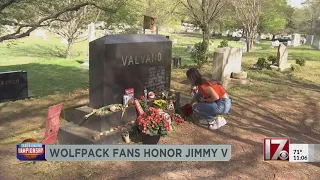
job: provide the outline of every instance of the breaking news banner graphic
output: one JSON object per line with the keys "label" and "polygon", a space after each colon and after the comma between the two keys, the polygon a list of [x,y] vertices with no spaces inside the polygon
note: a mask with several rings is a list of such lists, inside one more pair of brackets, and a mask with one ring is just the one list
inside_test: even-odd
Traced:
{"label": "breaking news banner graphic", "polygon": [[288,161],[289,159],[289,146],[290,142],[289,138],[265,138],[264,141],[264,159],[265,161],[270,160],[279,160]]}
{"label": "breaking news banner graphic", "polygon": [[45,145],[45,151],[43,147],[43,152],[45,152],[45,158],[48,161],[229,161],[231,158],[231,145]]}
{"label": "breaking news banner graphic", "polygon": [[22,143],[17,145],[17,158],[21,161],[45,161],[45,145],[42,144],[37,142],[38,141],[32,138],[30,138],[25,140]]}

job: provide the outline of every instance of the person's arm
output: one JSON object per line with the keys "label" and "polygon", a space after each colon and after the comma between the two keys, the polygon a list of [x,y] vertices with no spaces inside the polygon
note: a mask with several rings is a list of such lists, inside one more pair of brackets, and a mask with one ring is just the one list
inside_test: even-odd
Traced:
{"label": "person's arm", "polygon": [[210,98],[205,99],[203,98],[200,99],[201,102],[213,102],[219,99],[219,95],[213,90],[214,89],[210,87],[206,87],[205,90],[205,92]]}

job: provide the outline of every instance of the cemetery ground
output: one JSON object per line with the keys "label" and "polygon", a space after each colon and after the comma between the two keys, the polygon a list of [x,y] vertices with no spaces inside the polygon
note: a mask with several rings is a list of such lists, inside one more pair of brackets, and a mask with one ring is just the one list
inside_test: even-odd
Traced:
{"label": "cemetery ground", "polygon": [[[0,179],[18,179],[22,177],[28,179],[118,179],[122,178],[135,179],[196,179],[200,178],[213,179],[317,179],[320,175],[320,164],[311,163],[263,162],[263,137],[281,137],[286,136],[291,138],[291,143],[320,144],[320,51],[311,50],[306,46],[293,47],[289,49],[289,63],[294,64],[297,57],[301,57],[307,60],[306,66],[298,68],[294,71],[290,70],[283,72],[268,70],[249,70],[251,66],[256,63],[258,57],[266,57],[272,53],[276,55],[277,50],[268,48],[270,42],[263,42],[255,45],[257,49],[253,52],[245,53],[242,62],[243,70],[248,72],[248,76],[252,81],[252,86],[234,86],[227,90],[234,100],[231,113],[226,117],[228,124],[217,131],[210,131],[189,122],[176,126],[175,131],[165,138],[161,138],[160,143],[171,144],[232,144],[232,159],[228,162],[39,162],[35,163],[19,162],[15,156],[15,145],[27,138],[34,138],[41,140],[43,136],[46,118],[47,108],[53,104],[63,103],[64,110],[87,104],[88,100],[88,71],[80,68],[81,62],[86,59],[86,47],[84,42],[75,45],[75,58],[68,60],[61,58],[63,47],[57,38],[51,37],[46,41],[30,37],[13,43],[0,44],[0,71],[23,70],[28,71],[29,93],[35,98],[0,104]],[[173,56],[181,55],[183,68],[172,70],[172,88],[181,91],[185,103],[188,96],[189,85],[186,80],[185,73],[188,68],[193,65],[185,51],[187,46],[202,40],[194,35],[179,35],[171,34],[170,39],[178,38],[178,43],[173,48]],[[202,70],[206,75],[210,75],[211,68],[209,63]],[[230,42],[229,45],[241,47],[241,43]],[[64,121],[64,112],[62,112],[62,124]],[[214,42],[214,48],[220,43]]]}

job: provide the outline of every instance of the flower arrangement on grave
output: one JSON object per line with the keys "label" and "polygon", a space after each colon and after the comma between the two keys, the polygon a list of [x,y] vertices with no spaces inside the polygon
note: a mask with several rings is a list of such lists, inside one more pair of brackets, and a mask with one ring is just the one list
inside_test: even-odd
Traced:
{"label": "flower arrangement on grave", "polygon": [[138,125],[140,130],[145,134],[152,136],[158,135],[162,136],[167,135],[169,131],[173,130],[173,123],[183,123],[184,121],[180,115],[174,113],[174,111],[173,100],[170,99],[174,96],[172,96],[172,94],[170,98],[166,95],[166,97],[162,96],[156,96],[159,97],[168,99],[167,101],[163,99],[158,99],[154,100],[150,107],[145,98],[139,98],[140,100],[139,102],[144,112],[144,113],[139,116],[137,120]]}

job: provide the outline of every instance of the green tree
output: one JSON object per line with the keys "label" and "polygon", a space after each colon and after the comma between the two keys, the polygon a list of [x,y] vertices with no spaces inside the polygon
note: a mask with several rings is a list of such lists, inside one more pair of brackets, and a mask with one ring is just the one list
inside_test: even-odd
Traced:
{"label": "green tree", "polygon": [[260,32],[273,34],[273,38],[276,34],[283,32],[285,29],[288,22],[287,12],[290,10],[290,6],[288,5],[286,0],[268,0],[266,3],[262,13],[260,19],[259,27],[258,28]]}

